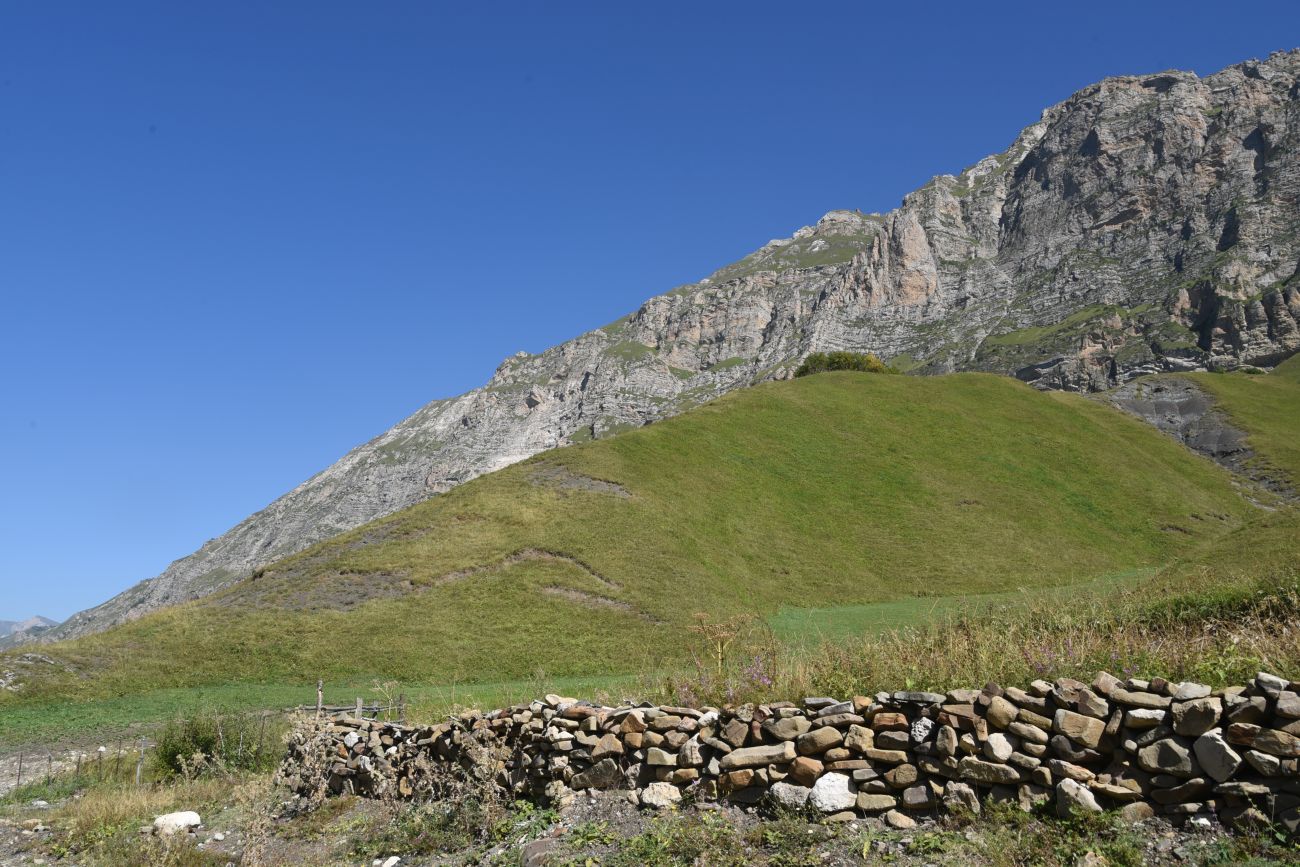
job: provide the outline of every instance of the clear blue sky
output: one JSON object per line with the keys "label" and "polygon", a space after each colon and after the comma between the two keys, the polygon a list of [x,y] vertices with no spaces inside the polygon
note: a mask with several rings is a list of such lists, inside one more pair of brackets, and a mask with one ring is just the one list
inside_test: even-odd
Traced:
{"label": "clear blue sky", "polygon": [[648,296],[696,278],[836,208],[887,209],[933,174],[955,171],[1004,146],[1047,105],[1104,76],[1186,67],[1203,73],[1300,42],[1300,7],[1276,3],[1263,15],[1225,14],[1223,3],[960,4],[922,3],[653,3],[23,2],[0,0],[0,446],[6,461],[0,510],[0,620],[40,613],[60,619],[155,573],[430,400],[479,386],[506,354],[541,349],[622,315]]}

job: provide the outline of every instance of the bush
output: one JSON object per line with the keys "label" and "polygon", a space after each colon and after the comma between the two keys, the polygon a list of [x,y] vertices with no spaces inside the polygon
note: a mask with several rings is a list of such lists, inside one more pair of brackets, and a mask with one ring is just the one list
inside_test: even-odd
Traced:
{"label": "bush", "polygon": [[270,770],[276,766],[280,757],[279,738],[283,725],[282,721],[269,718],[263,714],[241,713],[222,714],[214,710],[201,710],[171,720],[158,735],[152,762],[161,777],[179,775],[190,777],[209,773],[239,770]]}
{"label": "bush", "polygon": [[872,373],[898,374],[898,370],[886,364],[873,353],[858,353],[843,351],[826,353],[813,353],[806,357],[795,373],[796,377],[831,371],[845,370]]}

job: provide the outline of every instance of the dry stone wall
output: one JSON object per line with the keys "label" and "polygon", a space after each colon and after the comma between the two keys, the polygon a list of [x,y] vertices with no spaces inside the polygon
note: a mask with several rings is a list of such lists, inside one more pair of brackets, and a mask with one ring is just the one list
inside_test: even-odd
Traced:
{"label": "dry stone wall", "polygon": [[300,794],[341,793],[410,799],[440,796],[449,771],[493,784],[515,796],[562,804],[584,789],[621,789],[643,806],[663,809],[686,799],[776,804],[815,811],[830,818],[954,809],[978,811],[987,799],[1017,803],[1027,809],[1050,802],[1058,813],[1119,809],[1129,818],[1214,816],[1230,825],[1245,821],[1280,822],[1295,833],[1300,819],[1300,683],[1261,672],[1249,685],[1215,690],[1197,683],[1117,678],[1102,672],[1089,684],[1070,679],[1032,682],[1027,689],[994,685],[939,693],[902,691],[842,700],[826,697],[722,709],[642,705],[606,706],[555,696],[483,714],[468,714],[434,726],[409,727],[342,716],[307,722],[293,733],[279,778]]}

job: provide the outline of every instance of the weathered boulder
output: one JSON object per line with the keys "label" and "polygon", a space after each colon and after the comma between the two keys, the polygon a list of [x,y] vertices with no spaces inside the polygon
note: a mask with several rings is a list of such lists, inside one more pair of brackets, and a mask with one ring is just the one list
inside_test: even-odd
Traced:
{"label": "weathered boulder", "polygon": [[986,758],[993,762],[1000,763],[1006,763],[1015,752],[1014,746],[1007,736],[998,731],[989,735],[984,744],[983,751]]}
{"label": "weathered boulder", "polygon": [[647,785],[641,792],[639,797],[641,805],[658,809],[663,809],[677,805],[681,801],[682,795],[678,788],[670,783],[666,782],[654,782]]}
{"label": "weathered boulder", "polygon": [[1177,734],[1188,736],[1198,736],[1214,728],[1218,724],[1222,709],[1222,701],[1216,697],[1205,697],[1186,701],[1173,703],[1171,710],[1174,730]]}
{"label": "weathered boulder", "polygon": [[800,809],[807,803],[812,791],[810,787],[792,784],[788,782],[782,781],[773,784],[769,791],[776,803],[788,809]]}
{"label": "weathered boulder", "polygon": [[801,755],[818,755],[833,747],[840,745],[843,741],[843,734],[833,727],[827,727],[816,728],[798,737],[795,742],[797,751]]}
{"label": "weathered boulder", "polygon": [[1083,785],[1073,780],[1067,779],[1061,781],[1055,786],[1057,815],[1065,819],[1077,812],[1085,812],[1100,813],[1102,809],[1093,794]]}
{"label": "weathered boulder", "polygon": [[1193,747],[1198,762],[1207,775],[1219,782],[1227,781],[1241,765],[1242,757],[1229,745],[1220,729],[1214,729],[1203,734],[1194,742]]}
{"label": "weathered boulder", "polygon": [[990,701],[986,714],[986,718],[989,724],[998,729],[1005,729],[1016,720],[1019,709],[1007,699],[1001,696],[993,696]]}
{"label": "weathered boulder", "polygon": [[986,784],[1010,784],[1019,782],[1020,774],[1017,769],[1008,765],[984,761],[971,756],[962,759],[959,764],[959,771],[961,779]]}
{"label": "weathered boulder", "polygon": [[873,794],[859,791],[856,801],[856,807],[864,812],[875,813],[896,808],[897,800],[894,796],[882,794]]}
{"label": "weathered boulder", "polygon": [[617,762],[611,758],[605,758],[583,772],[574,775],[570,784],[574,790],[613,788],[623,782],[623,774]]}
{"label": "weathered boulder", "polygon": [[1196,775],[1199,767],[1190,750],[1181,742],[1173,738],[1165,738],[1140,749],[1137,755],[1139,766],[1145,770],[1155,773],[1164,773],[1183,778],[1190,778]]}
{"label": "weathered boulder", "polygon": [[948,810],[955,812],[962,812],[977,815],[981,812],[981,805],[977,794],[971,786],[962,782],[950,782],[945,787],[943,798],[943,803]]}
{"label": "weathered boulder", "polygon": [[1062,708],[1057,710],[1053,720],[1053,730],[1088,748],[1096,748],[1099,744],[1106,726],[1102,720]]}
{"label": "weathered boulder", "polygon": [[811,787],[822,773],[824,768],[823,763],[815,758],[801,755],[790,764],[788,774],[791,781],[803,786]]}

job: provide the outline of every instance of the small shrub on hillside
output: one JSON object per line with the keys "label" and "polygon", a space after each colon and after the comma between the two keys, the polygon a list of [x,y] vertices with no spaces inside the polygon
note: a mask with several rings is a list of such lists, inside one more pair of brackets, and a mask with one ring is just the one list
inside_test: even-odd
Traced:
{"label": "small shrub on hillside", "polygon": [[188,778],[213,773],[225,773],[236,770],[264,771],[274,769],[280,757],[279,741],[283,724],[260,714],[222,714],[212,710],[200,710],[190,715],[173,719],[159,732],[153,755],[154,766],[159,775],[165,777],[180,775]]}
{"label": "small shrub on hillside", "polygon": [[842,370],[875,373],[897,374],[898,370],[888,365],[873,353],[858,353],[843,351],[826,353],[814,353],[806,357],[795,373],[796,378],[817,373]]}

